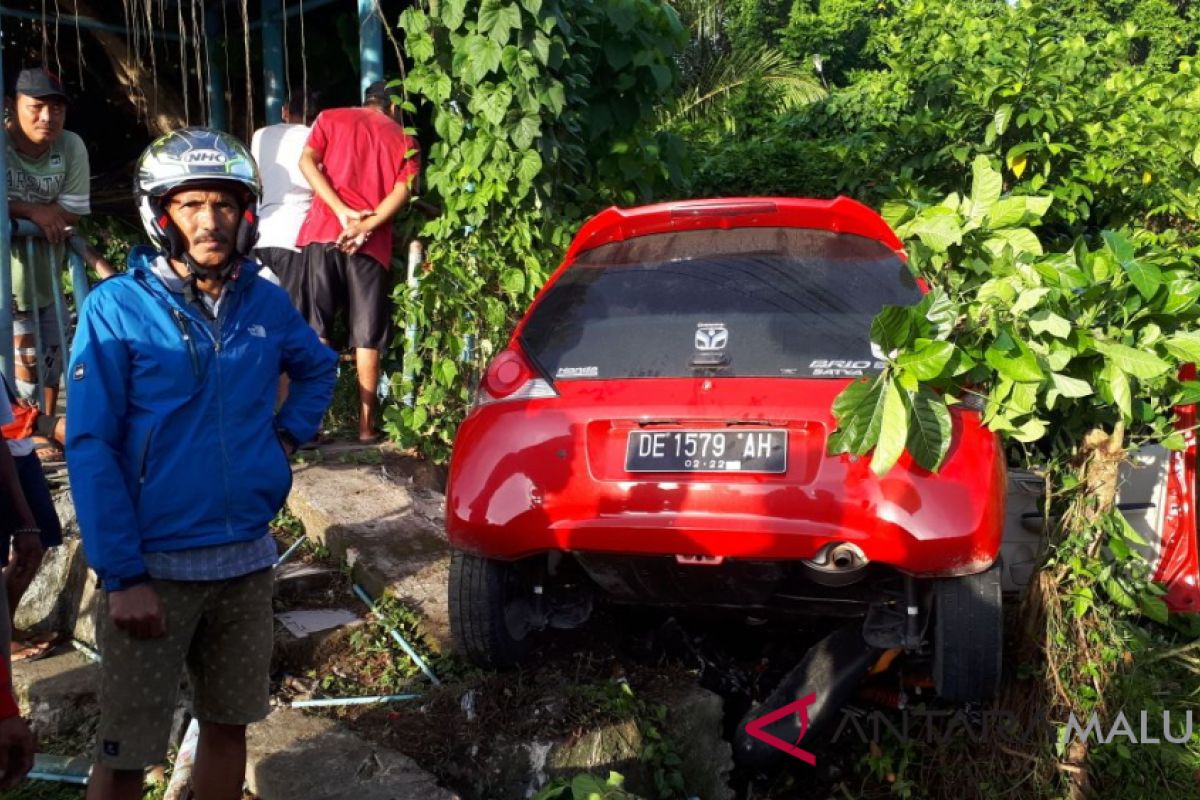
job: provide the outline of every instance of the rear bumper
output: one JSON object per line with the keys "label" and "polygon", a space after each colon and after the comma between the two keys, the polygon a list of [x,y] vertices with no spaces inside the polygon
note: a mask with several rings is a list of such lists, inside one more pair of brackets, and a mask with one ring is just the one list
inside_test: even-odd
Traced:
{"label": "rear bumper", "polygon": [[854,542],[870,561],[923,578],[980,573],[998,557],[1002,534],[1006,476],[999,441],[982,427],[976,414],[955,412],[953,445],[939,474],[920,470],[906,454],[883,478],[870,472],[869,459],[825,454],[824,432],[835,427],[827,409],[843,382],[777,383],[755,393],[758,383],[733,381],[712,388],[723,419],[733,415],[725,408],[752,408],[757,417],[792,429],[788,474],[637,474],[622,469],[623,431],[608,419],[635,420],[652,414],[677,417],[691,405],[635,405],[632,400],[616,402],[610,394],[633,391],[623,385],[588,384],[569,390],[603,393],[605,415],[594,414],[581,398],[496,404],[473,413],[462,425],[456,441],[447,494],[446,526],[450,542],[457,548],[491,558],[513,560],[548,551],[655,556],[721,556],[729,560],[780,561],[812,559],[829,543]]}

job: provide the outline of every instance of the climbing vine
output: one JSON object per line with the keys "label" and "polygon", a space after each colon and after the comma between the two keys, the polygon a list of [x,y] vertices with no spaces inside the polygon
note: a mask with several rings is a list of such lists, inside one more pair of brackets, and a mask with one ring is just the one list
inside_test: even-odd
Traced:
{"label": "climbing vine", "polygon": [[407,9],[399,19],[413,64],[402,84],[413,113],[427,106],[437,139],[425,155],[424,197],[442,210],[439,217],[414,226],[427,245],[429,267],[415,296],[397,289],[398,328],[415,321],[418,330],[416,350],[409,355],[413,379],[402,387],[399,374],[402,352],[393,352],[393,396],[411,393],[413,404],[394,403],[384,411],[389,434],[439,460],[448,457],[452,436],[469,402],[469,379],[504,342],[514,319],[523,311],[560,257],[581,219],[609,204],[646,202],[679,180],[680,143],[673,136],[652,132],[647,124],[676,79],[673,55],[684,43],[684,31],[671,6],[649,0],[523,0],[519,2],[443,0],[434,6]]}

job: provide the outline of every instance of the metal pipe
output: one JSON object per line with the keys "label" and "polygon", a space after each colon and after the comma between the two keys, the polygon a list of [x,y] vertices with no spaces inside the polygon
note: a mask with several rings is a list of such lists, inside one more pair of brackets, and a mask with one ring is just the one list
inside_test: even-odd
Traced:
{"label": "metal pipe", "polygon": [[[0,372],[15,380],[12,282],[11,263],[11,246],[12,226],[4,223],[10,219],[7,191],[0,193]],[[0,125],[0,175],[8,175],[7,156],[7,133],[4,126]],[[0,64],[0,84],[3,84],[3,68]],[[2,23],[0,23],[0,39],[2,39]]]}
{"label": "metal pipe", "polygon": [[82,785],[87,785],[89,781],[89,777],[84,777],[72,775],[61,775],[36,771],[30,771],[26,777],[31,780],[35,780]]}
{"label": "metal pipe", "polygon": [[[402,357],[402,386],[407,387],[401,402],[406,406],[412,407],[414,403],[414,388],[412,384],[417,342],[418,328],[415,314],[410,311],[405,336],[405,347]],[[409,246],[406,283],[410,306],[419,299],[419,271],[424,259],[423,245],[420,240],[414,239]]]}
{"label": "metal pipe", "polygon": [[[414,662],[435,686],[442,684],[424,661],[411,646],[395,628],[388,626],[389,635]],[[382,616],[375,603],[359,585],[353,583],[352,588],[355,594],[382,620]]]}
{"label": "metal pipe", "polygon": [[365,99],[366,90],[373,82],[383,79],[383,67],[382,62],[383,42],[382,21],[379,16],[376,0],[358,0],[360,31],[359,47],[360,61],[360,97]]}
{"label": "metal pipe", "polygon": [[276,569],[286,563],[299,548],[305,540],[308,534],[302,534],[278,559],[274,566]]}
{"label": "metal pipe", "polygon": [[76,249],[75,243],[83,241],[81,237],[75,236],[68,241],[71,246],[68,256],[70,264],[70,271],[72,282],[72,292],[74,296],[77,311],[81,309],[90,290],[89,280],[83,254]]}
{"label": "metal pipe", "polygon": [[344,698],[327,698],[293,701],[290,707],[297,708],[343,706],[398,702],[421,698],[421,694],[394,694],[390,695],[367,696]]}
{"label": "metal pipe", "polygon": [[95,650],[77,639],[73,639],[71,643],[74,648],[85,655],[92,661],[99,662],[102,660],[100,654]]}
{"label": "metal pipe", "polygon": [[[51,280],[57,331],[59,335],[59,350],[58,357],[62,359],[64,364],[68,362],[69,342],[67,335],[67,315],[65,301],[61,286],[61,280],[60,276],[62,259],[59,250],[59,245],[53,244],[50,246],[51,264]],[[56,413],[56,409],[49,409],[44,413],[51,414]]]}
{"label": "metal pipe", "polygon": [[268,13],[268,3],[263,2],[261,15],[262,25],[263,75],[265,106],[265,124],[270,125],[282,122],[284,84],[284,62],[282,42],[282,30],[279,17]]}
{"label": "metal pipe", "polygon": [[[34,255],[34,241],[32,237],[25,237],[26,257],[24,264],[25,277],[28,284],[33,319],[36,381],[37,386],[35,400],[39,408],[43,405],[45,389],[45,366],[42,358],[43,348],[40,321],[41,314],[38,302],[38,289],[36,277],[36,271],[33,267]],[[42,409],[43,413],[51,414],[55,413],[53,409]]]}

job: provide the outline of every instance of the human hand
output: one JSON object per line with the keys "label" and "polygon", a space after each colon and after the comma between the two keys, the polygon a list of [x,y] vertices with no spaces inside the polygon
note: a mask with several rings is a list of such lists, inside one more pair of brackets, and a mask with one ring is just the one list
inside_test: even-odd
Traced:
{"label": "human hand", "polygon": [[29,213],[30,219],[41,228],[48,241],[58,244],[65,241],[72,231],[63,211],[55,204],[33,206]]}
{"label": "human hand", "polygon": [[0,720],[0,793],[5,792],[15,787],[33,767],[35,741],[27,723],[20,716],[13,716]]}
{"label": "human hand", "polygon": [[343,229],[336,242],[338,249],[349,255],[357,251],[371,235],[373,228],[365,219],[358,221],[352,222]]}
{"label": "human hand", "polygon": [[355,210],[346,206],[342,206],[335,210],[335,214],[343,229],[347,228],[351,223],[357,222],[374,213],[373,210]]}
{"label": "human hand", "polygon": [[161,601],[153,587],[145,582],[129,588],[108,593],[109,616],[116,627],[137,639],[160,638],[166,634],[165,615]]}

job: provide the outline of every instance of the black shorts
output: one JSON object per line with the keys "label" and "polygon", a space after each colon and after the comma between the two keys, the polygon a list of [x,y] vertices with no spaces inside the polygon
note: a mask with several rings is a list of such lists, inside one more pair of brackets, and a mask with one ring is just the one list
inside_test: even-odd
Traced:
{"label": "black shorts", "polygon": [[[44,473],[41,462],[35,452],[22,456],[14,457],[17,473],[23,493],[41,533],[41,545],[46,549],[62,544],[62,529]],[[0,565],[8,565],[11,544],[6,526],[0,526],[4,534],[1,542]],[[0,513],[10,514],[8,521],[15,519],[15,513],[9,509],[7,501],[0,505]],[[4,442],[0,442],[0,447],[8,447]]]}
{"label": "black shorts", "polygon": [[281,285],[287,292],[293,304],[306,320],[312,324],[311,305],[311,293],[309,285],[307,262],[303,251],[296,251],[285,248],[267,247],[255,249],[254,254],[264,266],[268,267],[279,279]]}
{"label": "black shorts", "polygon": [[312,312],[309,322],[322,339],[332,342],[335,315],[339,308],[347,308],[348,343],[350,347],[386,350],[389,344],[391,316],[390,287],[390,272],[372,258],[358,253],[347,256],[331,244],[311,243],[304,248],[307,265]]}

